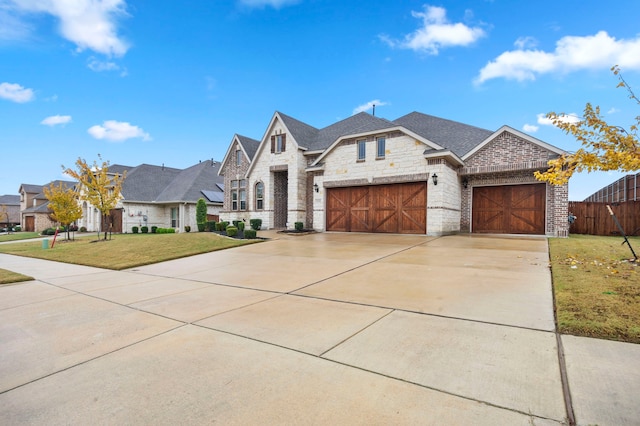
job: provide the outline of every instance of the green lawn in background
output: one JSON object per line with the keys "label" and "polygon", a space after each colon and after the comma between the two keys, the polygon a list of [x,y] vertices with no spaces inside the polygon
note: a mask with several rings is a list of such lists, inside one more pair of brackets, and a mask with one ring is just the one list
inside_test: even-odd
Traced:
{"label": "green lawn in background", "polygon": [[0,253],[5,253],[23,256],[110,269],[119,270],[150,264],[257,242],[262,240],[238,240],[221,236],[214,233],[181,233],[177,234],[121,234],[113,235],[111,240],[97,240],[97,237],[91,238],[81,238],[70,241],[58,239],[53,248],[43,249],[41,241],[8,244],[0,245]]}
{"label": "green lawn in background", "polygon": [[41,236],[39,233],[35,232],[15,232],[8,234],[0,235],[0,243],[3,242],[9,241],[24,240],[28,239],[37,238]]}

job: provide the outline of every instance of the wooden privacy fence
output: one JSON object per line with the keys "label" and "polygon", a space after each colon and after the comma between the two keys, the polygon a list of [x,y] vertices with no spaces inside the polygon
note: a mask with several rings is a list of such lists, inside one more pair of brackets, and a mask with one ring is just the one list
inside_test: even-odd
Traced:
{"label": "wooden privacy fence", "polygon": [[620,233],[613,219],[609,213],[606,206],[610,205],[614,213],[618,219],[625,232],[629,236],[640,235],[640,201],[629,201],[617,203],[595,202],[569,202],[568,211],[576,217],[575,221],[570,225],[570,233],[579,234],[602,235],[619,235]]}

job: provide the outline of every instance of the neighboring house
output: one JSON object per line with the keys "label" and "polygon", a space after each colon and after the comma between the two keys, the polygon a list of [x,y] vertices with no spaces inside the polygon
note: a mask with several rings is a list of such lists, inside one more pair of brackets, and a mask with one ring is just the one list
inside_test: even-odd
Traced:
{"label": "neighboring house", "polygon": [[86,202],[82,202],[83,218],[77,225],[86,227],[90,231],[95,231],[109,229],[113,232],[131,232],[133,227],[172,227],[182,232],[185,226],[190,226],[192,231],[197,231],[195,215],[198,198],[204,198],[207,204],[208,220],[218,220],[220,211],[223,205],[223,179],[217,174],[221,163],[208,159],[186,169],[181,169],[145,164],[134,167],[119,165],[109,165],[109,173],[122,175],[126,171],[126,176],[122,186],[122,198],[117,207],[111,211],[107,224],[102,224],[101,212]]}
{"label": "neighboring house", "polygon": [[20,195],[2,195],[0,198],[0,228],[11,227],[21,224],[20,217]]}
{"label": "neighboring house", "polygon": [[532,172],[547,169],[549,160],[564,154],[562,150],[507,126],[492,131],[416,112],[392,121],[361,113],[320,129],[275,111],[261,141],[234,135],[220,168],[226,190],[222,220],[262,219],[264,228],[293,228],[295,222],[303,222],[305,227],[323,231],[408,233],[435,235],[462,232],[524,234],[567,236],[568,185],[554,186],[536,181]]}
{"label": "neighboring house", "polygon": [[597,191],[583,200],[586,202],[608,202],[610,203],[632,201],[640,201],[640,173],[634,174],[629,174],[606,186]]}
{"label": "neighboring house", "polygon": [[52,212],[48,206],[49,203],[44,193],[44,187],[50,187],[51,185],[58,187],[61,182],[64,188],[74,188],[77,182],[56,180],[44,185],[22,184],[19,189],[20,197],[20,222],[24,231],[33,232],[40,232],[48,228],[56,226],[56,222],[52,220],[50,216]]}

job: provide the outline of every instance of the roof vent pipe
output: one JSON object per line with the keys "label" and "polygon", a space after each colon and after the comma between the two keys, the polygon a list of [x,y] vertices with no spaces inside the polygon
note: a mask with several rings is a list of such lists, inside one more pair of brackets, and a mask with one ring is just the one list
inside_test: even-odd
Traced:
{"label": "roof vent pipe", "polygon": [[375,106],[377,105],[373,104],[372,107],[372,115],[375,116]]}

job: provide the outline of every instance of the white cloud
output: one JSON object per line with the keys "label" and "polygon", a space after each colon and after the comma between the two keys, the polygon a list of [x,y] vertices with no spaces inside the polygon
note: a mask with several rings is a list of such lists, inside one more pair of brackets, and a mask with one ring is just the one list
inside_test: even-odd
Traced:
{"label": "white cloud", "polygon": [[539,130],[539,126],[531,125],[529,124],[525,124],[523,127],[523,131],[530,133],[534,133],[538,131]]}
{"label": "white cloud", "polygon": [[21,19],[22,15],[40,13],[52,15],[59,20],[59,30],[62,36],[76,45],[79,52],[87,49],[110,56],[123,56],[130,46],[117,34],[117,19],[126,16],[125,0],[5,0],[3,3],[5,14],[12,13],[5,21],[11,23],[11,29],[5,29],[4,32],[24,33],[26,27]]}
{"label": "white cloud", "polygon": [[14,102],[21,103],[25,103],[30,101],[34,99],[35,95],[33,90],[29,88],[25,88],[19,84],[15,84],[4,82],[0,84],[0,98],[6,99]]}
{"label": "white cloud", "polygon": [[100,140],[104,139],[109,141],[120,142],[133,138],[140,138],[145,141],[151,140],[151,136],[138,126],[134,126],[127,122],[120,122],[113,120],[107,120],[101,125],[95,125],[88,129],[88,133],[95,138]]}
{"label": "white cloud", "polygon": [[[555,50],[551,52],[521,48],[503,53],[483,67],[475,81],[479,84],[494,78],[502,78],[520,81],[535,80],[538,75],[554,72],[561,72],[566,73],[583,69],[607,69],[617,64],[623,69],[640,70],[640,35],[633,39],[616,39],[603,30],[594,35],[582,37],[572,36],[566,36],[557,41]],[[516,42],[516,46],[526,46],[524,42]]]}
{"label": "white cloud", "polygon": [[[581,119],[576,113],[569,113],[571,114],[559,115],[558,120],[562,122],[565,122],[573,124],[578,123]],[[546,114],[537,114],[537,123],[541,125],[553,126],[554,125],[552,120],[546,117]]]}
{"label": "white cloud", "polygon": [[56,116],[50,116],[42,120],[40,124],[47,125],[52,127],[56,125],[63,125],[68,123],[72,121],[72,117],[68,115],[63,116],[59,115],[54,115]]}
{"label": "white cloud", "polygon": [[446,17],[446,11],[444,8],[425,5],[423,12],[412,11],[412,16],[422,20],[422,27],[412,33],[405,36],[404,40],[400,41],[396,41],[385,35],[380,35],[378,38],[392,47],[397,47],[426,52],[436,56],[441,48],[456,46],[467,46],[473,43],[485,35],[485,31],[478,27],[470,27],[462,23],[450,23]]}
{"label": "white cloud", "polygon": [[620,112],[620,110],[614,107],[613,107],[607,111],[607,114],[612,114]]}
{"label": "white cloud", "polygon": [[374,105],[377,107],[388,105],[388,103],[380,101],[381,100],[376,99],[368,102],[357,107],[353,110],[353,115],[370,110],[372,110]]}
{"label": "white cloud", "polygon": [[91,56],[88,61],[87,65],[89,69],[96,72],[109,71],[116,71],[121,68],[115,63],[110,61],[101,61]]}
{"label": "white cloud", "polygon": [[245,6],[261,8],[261,7],[270,6],[276,9],[287,6],[296,4],[300,2],[300,0],[239,0],[239,3]]}
{"label": "white cloud", "polygon": [[528,36],[526,37],[519,37],[514,43],[515,46],[520,50],[524,49],[528,49],[536,47],[538,43],[536,39],[532,37]]}

